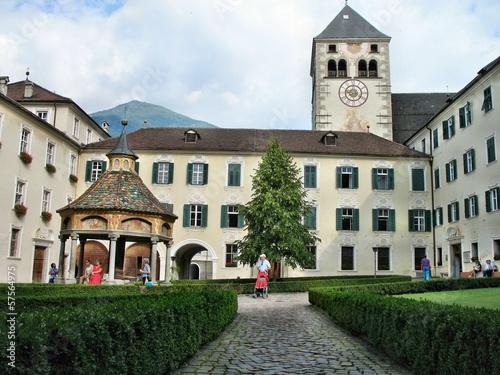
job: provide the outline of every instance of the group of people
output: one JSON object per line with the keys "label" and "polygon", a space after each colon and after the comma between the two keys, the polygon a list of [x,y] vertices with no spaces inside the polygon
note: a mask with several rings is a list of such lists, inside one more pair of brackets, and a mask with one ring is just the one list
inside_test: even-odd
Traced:
{"label": "group of people", "polygon": [[493,274],[496,270],[496,265],[492,264],[490,259],[487,259],[483,270],[481,264],[478,259],[474,261],[473,269],[470,274],[468,278],[476,278],[478,273],[479,274],[482,270],[482,273],[483,277],[492,277]]}
{"label": "group of people", "polygon": [[[83,275],[79,279],[79,283],[82,284],[86,283],[92,285],[101,284],[104,271],[104,269],[99,259],[97,259],[93,265],[88,258],[85,262],[85,270]],[[49,283],[54,283],[54,279],[58,276],[58,269],[55,263],[52,263],[49,272]]]}

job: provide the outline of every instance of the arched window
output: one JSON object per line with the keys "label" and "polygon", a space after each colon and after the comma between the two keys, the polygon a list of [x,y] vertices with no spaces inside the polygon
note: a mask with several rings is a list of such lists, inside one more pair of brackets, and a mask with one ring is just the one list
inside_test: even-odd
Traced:
{"label": "arched window", "polygon": [[358,64],[358,76],[361,77],[367,77],[368,72],[367,65],[366,61],[364,60],[360,60]]}
{"label": "arched window", "polygon": [[347,75],[347,65],[346,61],[342,59],[342,60],[339,61],[338,66],[338,76],[341,77],[346,77]]}
{"label": "arched window", "polygon": [[328,77],[336,77],[336,64],[335,60],[329,60],[328,63]]}
{"label": "arched window", "polygon": [[369,76],[372,77],[378,77],[378,72],[377,61],[375,60],[370,60],[369,65]]}

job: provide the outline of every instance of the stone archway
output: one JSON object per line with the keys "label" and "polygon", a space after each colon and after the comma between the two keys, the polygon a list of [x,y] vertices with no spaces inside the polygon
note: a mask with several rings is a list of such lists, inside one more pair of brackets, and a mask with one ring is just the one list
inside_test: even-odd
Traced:
{"label": "stone archway", "polygon": [[[104,269],[104,274],[108,273],[109,269],[109,253],[107,247],[99,241],[90,240],[85,242],[84,251],[84,260],[89,259],[91,263],[95,265],[96,260],[100,260],[101,263]],[[75,269],[75,274],[78,274],[78,261],[80,254],[81,245],[77,246],[75,262],[76,262]]]}
{"label": "stone archway", "polygon": [[[123,278],[132,280],[137,279],[138,273],[142,266],[142,260],[145,258],[150,258],[150,248],[149,244],[145,243],[135,243],[128,247],[125,251],[125,256],[123,274]],[[157,252],[158,256],[155,258],[157,259],[156,264],[157,264],[156,271],[156,280],[160,280],[160,255],[158,250]]]}
{"label": "stone archway", "polygon": [[178,244],[172,249],[171,256],[173,259],[172,266],[178,279],[191,279],[191,264],[195,262],[198,267],[198,278],[203,279],[215,279],[218,259],[217,256],[211,247],[205,242],[198,240],[186,240]]}

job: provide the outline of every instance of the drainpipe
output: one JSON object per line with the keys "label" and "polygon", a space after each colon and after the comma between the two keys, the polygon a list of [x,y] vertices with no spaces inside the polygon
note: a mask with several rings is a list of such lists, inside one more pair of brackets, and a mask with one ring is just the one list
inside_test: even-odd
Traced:
{"label": "drainpipe", "polygon": [[431,178],[431,211],[432,223],[431,227],[432,235],[433,260],[434,268],[434,274],[436,277],[437,273],[436,266],[437,268],[436,250],[436,235],[434,221],[435,204],[434,197],[434,190],[433,157],[432,133],[432,131],[430,128],[426,127],[429,131],[430,139],[429,145],[430,151],[430,159],[429,159]]}
{"label": "drainpipe", "polygon": [[56,103],[54,102],[53,104],[54,108],[54,115],[53,126],[56,127],[56,123],[57,109]]}

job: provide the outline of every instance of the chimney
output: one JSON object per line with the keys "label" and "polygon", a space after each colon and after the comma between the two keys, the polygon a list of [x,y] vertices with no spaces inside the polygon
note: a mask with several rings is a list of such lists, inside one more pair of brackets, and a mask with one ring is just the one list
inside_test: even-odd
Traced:
{"label": "chimney", "polygon": [[7,76],[0,76],[0,93],[6,96],[7,96],[8,89],[9,77]]}
{"label": "chimney", "polygon": [[33,94],[33,86],[34,86],[32,82],[30,81],[26,81],[25,86],[24,98],[31,98]]}

